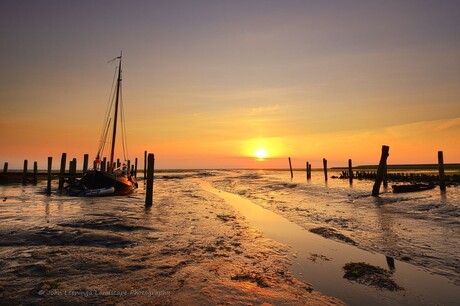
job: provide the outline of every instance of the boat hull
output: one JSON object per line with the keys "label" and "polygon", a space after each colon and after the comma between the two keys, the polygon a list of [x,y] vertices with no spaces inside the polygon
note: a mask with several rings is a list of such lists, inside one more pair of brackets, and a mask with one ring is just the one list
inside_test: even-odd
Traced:
{"label": "boat hull", "polygon": [[428,190],[435,188],[435,185],[433,184],[413,184],[407,185],[394,185],[392,186],[393,190],[394,193],[398,193],[415,192],[423,191]]}
{"label": "boat hull", "polygon": [[137,189],[137,182],[134,176],[120,173],[118,174],[92,170],[87,172],[72,188],[71,193],[72,195],[83,196],[105,196],[129,195]]}

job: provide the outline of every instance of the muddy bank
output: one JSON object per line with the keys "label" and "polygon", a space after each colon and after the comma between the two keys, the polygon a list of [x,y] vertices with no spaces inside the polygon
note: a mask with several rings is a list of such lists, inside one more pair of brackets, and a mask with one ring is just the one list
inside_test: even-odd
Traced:
{"label": "muddy bank", "polygon": [[289,271],[288,247],[265,238],[222,200],[200,189],[196,183],[186,180],[169,177],[155,182],[155,203],[149,211],[143,208],[143,191],[129,198],[75,199],[57,196],[45,197],[22,187],[12,191],[3,189],[1,196],[7,196],[9,200],[2,204],[0,232],[0,294],[3,304],[45,304],[49,305],[70,304],[143,304],[166,305],[243,304],[335,305],[342,303],[336,299],[324,296],[314,290],[311,285],[298,281]]}

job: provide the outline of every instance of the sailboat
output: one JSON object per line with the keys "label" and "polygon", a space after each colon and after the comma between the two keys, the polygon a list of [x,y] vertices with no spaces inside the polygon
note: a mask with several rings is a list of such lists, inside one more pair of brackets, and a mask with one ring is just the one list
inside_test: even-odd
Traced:
{"label": "sailboat", "polygon": [[[122,72],[121,66],[122,62],[122,55],[109,61],[118,61],[118,65],[115,72],[117,76],[116,86],[111,97],[107,111],[99,147],[92,169],[86,172],[83,177],[74,184],[70,186],[69,190],[71,195],[82,196],[91,196],[128,195],[135,191],[138,185],[136,179],[135,174],[131,172],[125,163],[121,165],[114,163],[115,151],[115,147],[117,136],[117,129],[118,121],[121,121],[123,144],[123,150],[127,152],[125,139],[126,133],[124,123],[124,119],[121,94]],[[110,158],[109,164],[101,163],[101,157],[107,142],[107,139],[111,124],[112,128]],[[125,161],[127,159],[125,154]]]}

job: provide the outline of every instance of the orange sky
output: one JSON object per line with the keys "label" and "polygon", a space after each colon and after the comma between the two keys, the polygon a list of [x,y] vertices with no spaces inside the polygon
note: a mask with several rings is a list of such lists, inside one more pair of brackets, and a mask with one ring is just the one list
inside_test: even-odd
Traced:
{"label": "orange sky", "polygon": [[[157,168],[259,168],[288,167],[287,157],[291,156],[295,167],[304,167],[306,160],[320,168],[322,157],[327,158],[330,166],[345,165],[350,157],[355,165],[378,163],[382,144],[390,145],[389,163],[437,163],[437,150],[443,150],[446,163],[460,162],[460,19],[460,4],[456,1],[433,2],[369,1],[204,1],[109,1],[85,2],[63,1],[31,2],[1,1],[0,11],[8,13],[0,19],[1,46],[0,99],[0,163],[8,161],[11,168],[21,168],[23,159],[36,160],[45,168],[47,156],[53,156],[57,168],[62,151],[82,161],[83,153],[96,154],[102,123],[115,65],[106,63],[123,49],[123,88],[130,158],[143,159],[144,150],[155,153]],[[264,161],[256,160],[253,152],[263,147],[269,155]]]}

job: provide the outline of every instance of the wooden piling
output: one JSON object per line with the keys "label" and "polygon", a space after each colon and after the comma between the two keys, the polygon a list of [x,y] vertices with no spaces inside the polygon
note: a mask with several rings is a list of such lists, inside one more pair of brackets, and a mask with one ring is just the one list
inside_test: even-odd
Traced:
{"label": "wooden piling", "polygon": [[105,172],[107,168],[107,159],[108,158],[104,157],[101,165],[101,171]]}
{"label": "wooden piling", "polygon": [[148,156],[148,160],[147,179],[146,194],[145,205],[146,207],[150,207],[152,205],[153,201],[153,191],[154,171],[154,154],[150,153]]}
{"label": "wooden piling", "polygon": [[4,183],[8,183],[8,162],[6,162],[4,163],[3,172],[3,178],[2,178]]}
{"label": "wooden piling", "polygon": [[52,170],[52,157],[48,157],[48,164],[47,181],[47,185],[46,194],[49,195],[51,194],[51,190]]}
{"label": "wooden piling", "polygon": [[147,176],[147,151],[144,151],[144,182]]}
{"label": "wooden piling", "polygon": [[383,178],[383,187],[386,188],[388,187],[388,179],[387,170],[387,166],[386,163],[384,167]]}
{"label": "wooden piling", "polygon": [[22,177],[22,184],[26,184],[27,182],[27,175],[28,161],[26,160],[24,160],[23,172]]}
{"label": "wooden piling", "polygon": [[288,157],[290,170],[291,178],[292,180],[293,178],[293,172],[292,168],[291,159],[292,158]]}
{"label": "wooden piling", "polygon": [[120,159],[117,159],[116,164],[116,168],[120,168],[121,164]]}
{"label": "wooden piling", "polygon": [[134,173],[134,177],[137,178],[137,174],[138,162],[138,158],[135,158]]}
{"label": "wooden piling", "polygon": [[308,181],[308,174],[309,162],[306,162],[306,177]]}
{"label": "wooden piling", "polygon": [[66,164],[66,153],[62,153],[61,160],[60,171],[59,180],[58,189],[61,190],[63,189],[64,183],[65,168]]}
{"label": "wooden piling", "polygon": [[323,159],[323,163],[324,173],[326,183],[328,181],[327,168],[327,161],[324,157]]}
{"label": "wooden piling", "polygon": [[439,176],[439,180],[440,190],[442,191],[446,191],[445,176],[444,170],[443,151],[438,151],[438,158]]}
{"label": "wooden piling", "polygon": [[308,174],[308,179],[311,180],[312,165],[310,164],[309,163]]}
{"label": "wooden piling", "polygon": [[131,168],[131,163],[129,159],[127,162],[127,171],[129,172]]}
{"label": "wooden piling", "polygon": [[389,146],[383,145],[382,148],[381,158],[380,160],[378,169],[375,182],[373,188],[372,192],[372,196],[377,197],[378,197],[381,183],[383,179],[384,173],[386,166],[386,162],[389,155]]}
{"label": "wooden piling", "polygon": [[[83,174],[85,174],[87,172],[88,168],[88,164],[89,156],[88,154],[84,154],[83,170]],[[94,168],[96,168],[95,166]]]}
{"label": "wooden piling", "polygon": [[351,186],[353,183],[353,179],[354,173],[353,175],[352,161],[350,158],[348,161],[348,166],[349,182]]}
{"label": "wooden piling", "polygon": [[37,161],[34,162],[33,175],[33,183],[35,184],[37,183],[37,179],[38,165]]}

